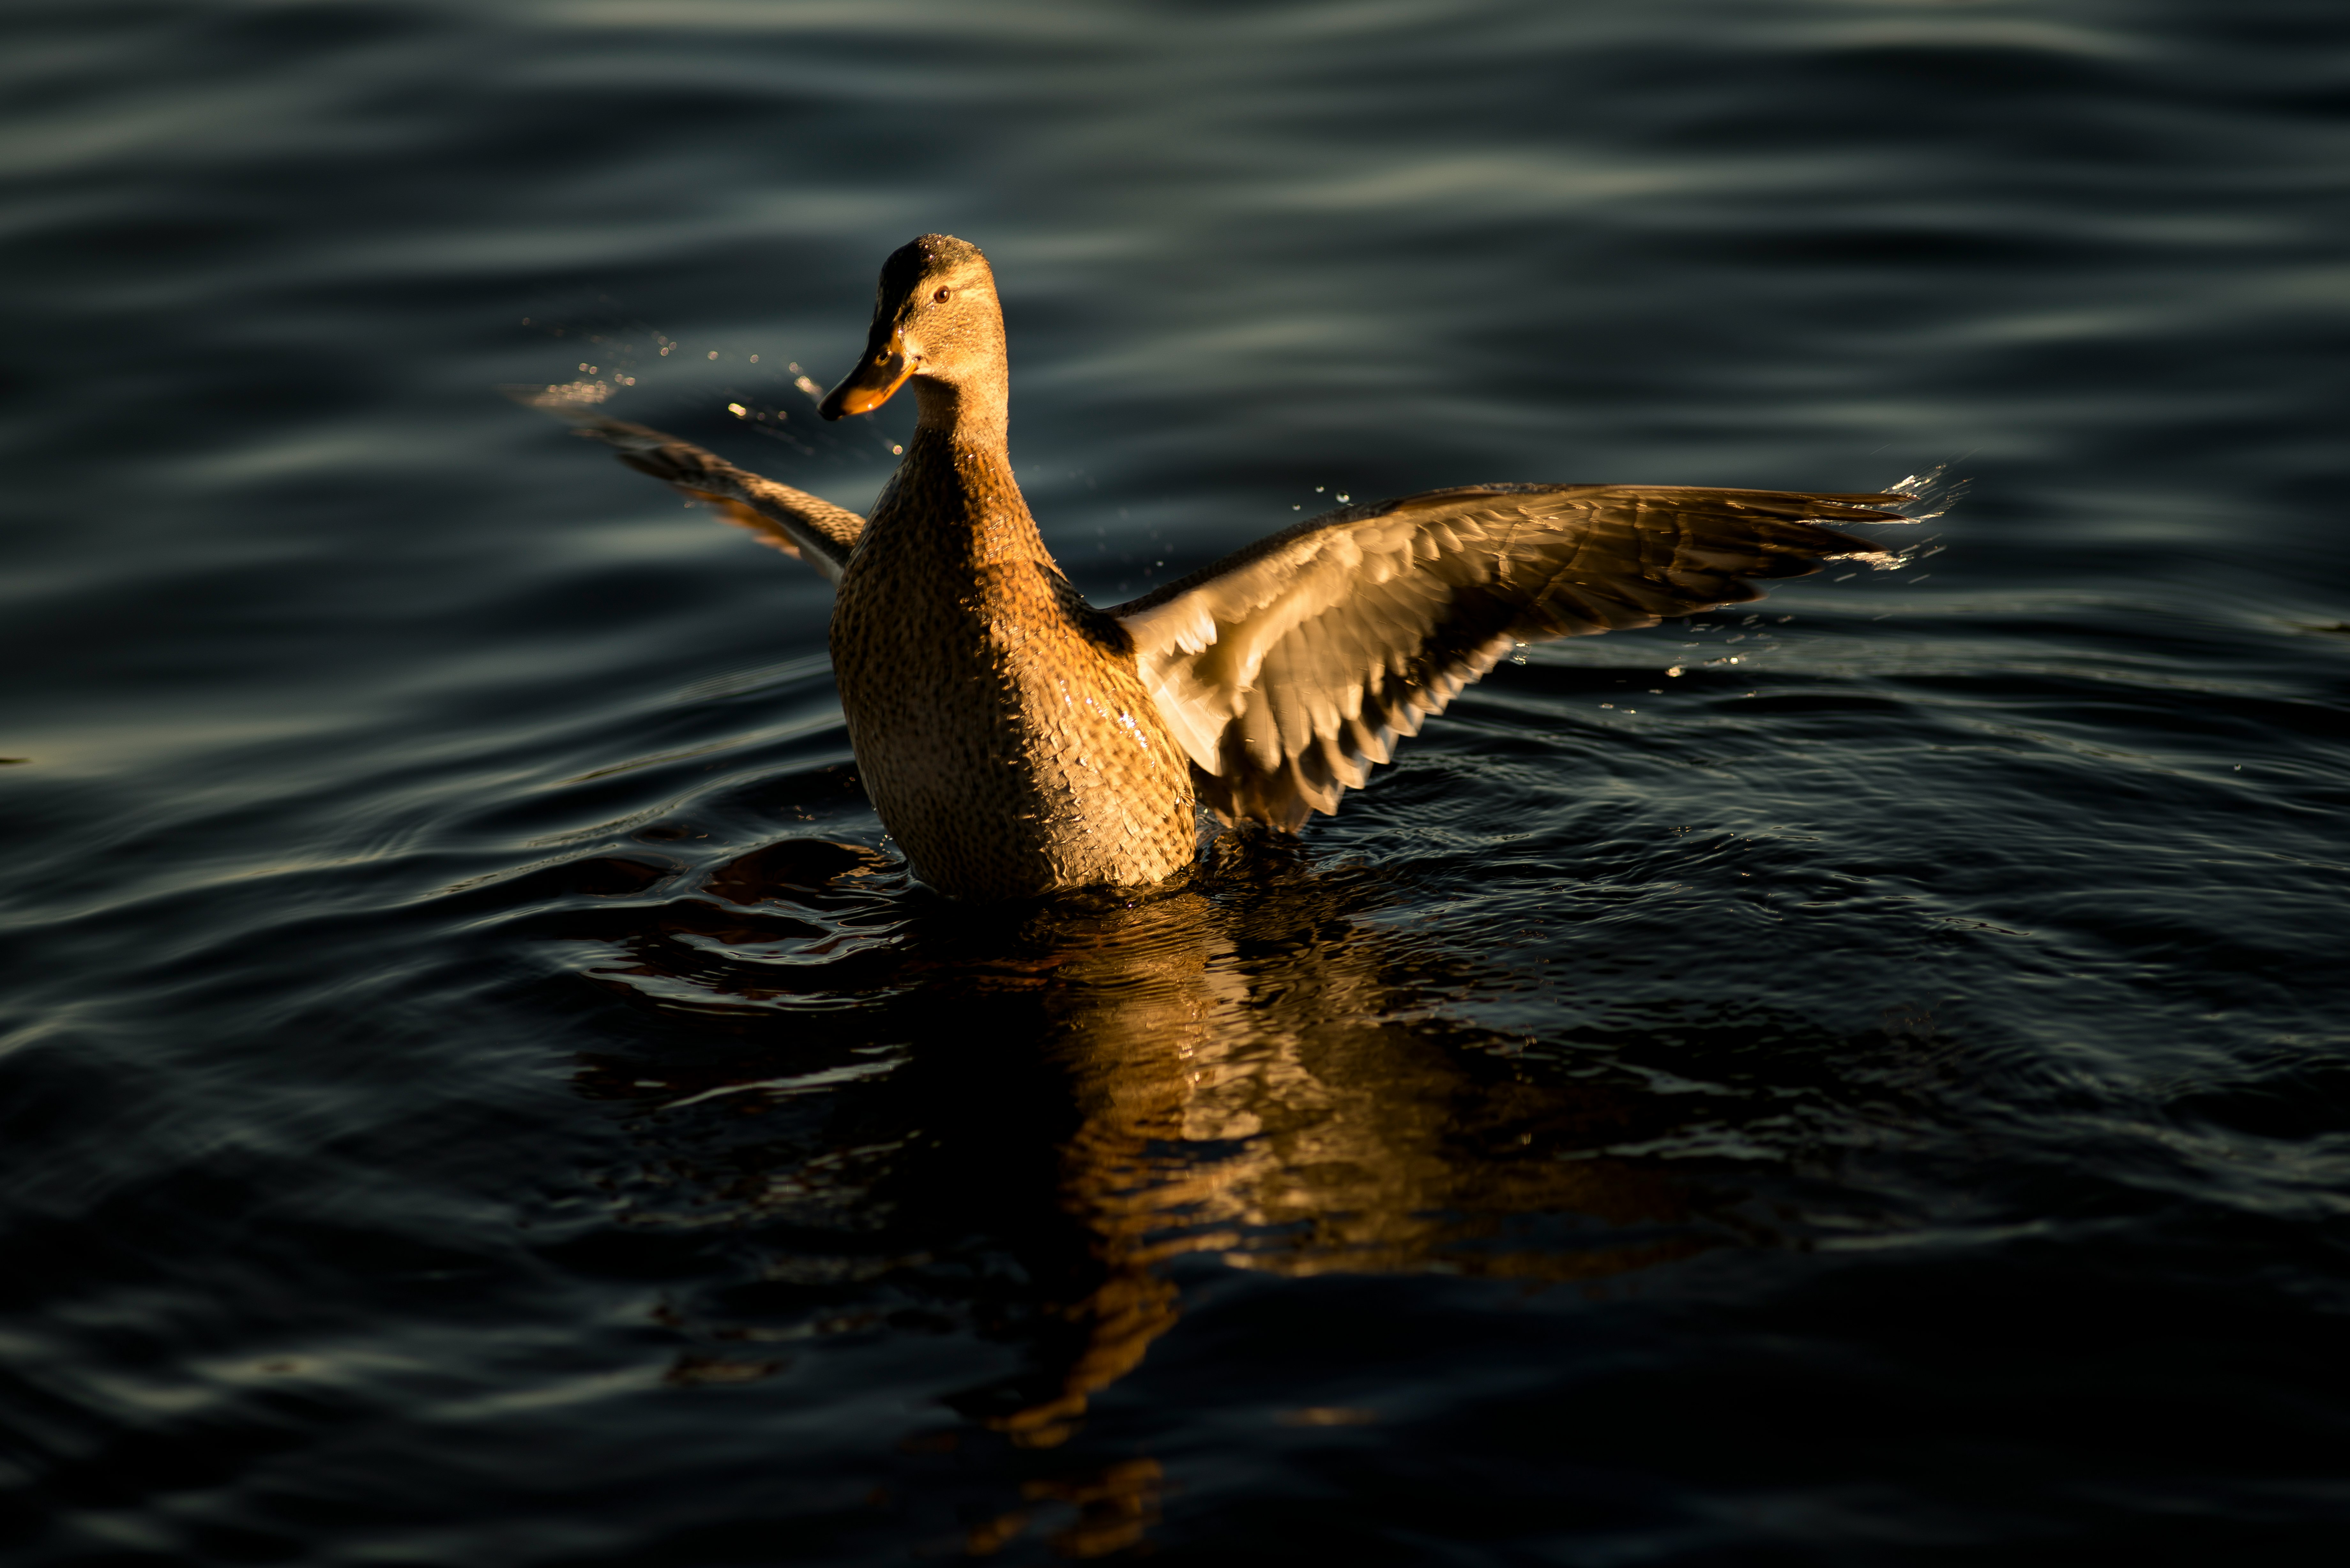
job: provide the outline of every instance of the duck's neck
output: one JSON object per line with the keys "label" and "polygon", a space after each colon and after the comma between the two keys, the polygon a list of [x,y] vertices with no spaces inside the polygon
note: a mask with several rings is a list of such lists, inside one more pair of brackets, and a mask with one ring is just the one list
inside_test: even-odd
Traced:
{"label": "duck's neck", "polygon": [[1052,561],[1018,486],[1007,452],[1005,403],[999,379],[993,393],[921,379],[915,384],[920,412],[916,430],[897,471],[874,508],[868,530],[974,568],[1014,560]]}
{"label": "duck's neck", "polygon": [[963,383],[950,383],[921,376],[912,383],[919,409],[918,431],[940,431],[951,436],[958,444],[978,450],[1006,451],[1008,439],[1008,379],[1002,366],[991,367],[993,373],[975,375]]}

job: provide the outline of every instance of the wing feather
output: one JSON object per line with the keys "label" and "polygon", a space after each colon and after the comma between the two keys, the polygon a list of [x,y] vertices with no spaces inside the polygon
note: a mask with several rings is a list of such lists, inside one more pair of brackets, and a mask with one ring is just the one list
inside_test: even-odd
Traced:
{"label": "wing feather", "polygon": [[710,504],[729,521],[760,535],[764,542],[806,562],[829,581],[837,582],[865,524],[860,514],[735,466],[708,451],[650,428],[596,414],[590,405],[538,389],[508,388],[509,397],[566,421],[577,435],[610,445],[621,463],[668,483],[689,497]]}
{"label": "wing feather", "polygon": [[1829,524],[1907,522],[1910,493],[1818,493],[1596,485],[1488,485],[1450,490],[1329,513],[1268,538],[1201,572],[1111,611],[1133,639],[1139,673],[1199,772],[1203,798],[1226,817],[1295,830],[1313,810],[1327,813],[1424,722],[1522,642],[1653,625],[1662,619],[1760,597],[1752,581],[1805,574],[1831,557],[1883,558],[1871,542],[1835,531]]}

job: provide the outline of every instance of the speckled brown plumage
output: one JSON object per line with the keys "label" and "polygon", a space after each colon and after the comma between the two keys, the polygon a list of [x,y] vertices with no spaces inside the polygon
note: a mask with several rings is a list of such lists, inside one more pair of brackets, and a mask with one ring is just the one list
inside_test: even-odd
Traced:
{"label": "speckled brown plumage", "polygon": [[827,419],[870,411],[911,381],[920,417],[902,462],[868,520],[646,428],[609,419],[553,389],[519,393],[837,582],[829,641],[851,739],[872,804],[923,881],[957,898],[1013,898],[1088,886],[1156,883],[1187,869],[1195,853],[1194,788],[1222,817],[1293,832],[1315,811],[1329,812],[1423,722],[1523,642],[1637,626],[1759,597],[1750,579],[1800,576],[1840,556],[1887,563],[1872,544],[1821,524],[1905,521],[1917,492],[1836,494],[1648,486],[1495,483],[1343,508],[1294,526],[1131,603],[1101,611],[1085,602],[1055,566],[1016,484],[1006,448],[1008,378],[1001,310],[989,265],[975,246],[945,235],[922,235],[884,263],[866,355],[822,402]]}
{"label": "speckled brown plumage", "polygon": [[1007,898],[1083,886],[1159,881],[1191,864],[1197,839],[1189,764],[1137,675],[1129,641],[1113,619],[1086,603],[1054,565],[1015,483],[1003,447],[962,442],[952,431],[920,428],[841,576],[831,628],[831,649],[865,788],[921,879],[953,898]]}

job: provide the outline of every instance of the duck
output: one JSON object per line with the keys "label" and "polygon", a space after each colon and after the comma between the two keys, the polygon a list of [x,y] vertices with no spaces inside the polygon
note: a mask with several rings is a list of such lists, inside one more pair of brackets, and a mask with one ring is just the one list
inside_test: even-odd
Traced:
{"label": "duck", "polygon": [[1859,494],[1594,483],[1482,483],[1338,508],[1298,523],[1125,604],[1095,607],[1061,571],[1023,496],[1009,456],[1007,338],[994,274],[978,245],[928,233],[887,256],[864,355],[818,404],[827,421],[870,413],[910,384],[919,417],[898,465],[866,516],[739,467],[692,443],[604,414],[560,387],[525,397],[643,472],[756,533],[835,585],[828,648],[862,785],[918,880],[952,899],[989,902],[1165,885],[1188,876],[1215,825],[1288,836],[1329,813],[1425,722],[1517,648],[1540,640],[1640,627],[1762,597],[1756,582],[1809,574],[1831,559],[1887,560],[1879,546],[1836,525],[1911,522],[1916,485]]}

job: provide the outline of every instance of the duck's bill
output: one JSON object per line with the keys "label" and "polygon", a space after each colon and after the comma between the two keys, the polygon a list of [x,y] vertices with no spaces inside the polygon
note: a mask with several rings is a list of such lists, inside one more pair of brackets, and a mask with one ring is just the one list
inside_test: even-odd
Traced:
{"label": "duck's bill", "polygon": [[877,322],[861,362],[827,394],[818,407],[821,416],[827,421],[870,412],[889,400],[910,376],[914,364],[906,352],[901,334],[892,327]]}

